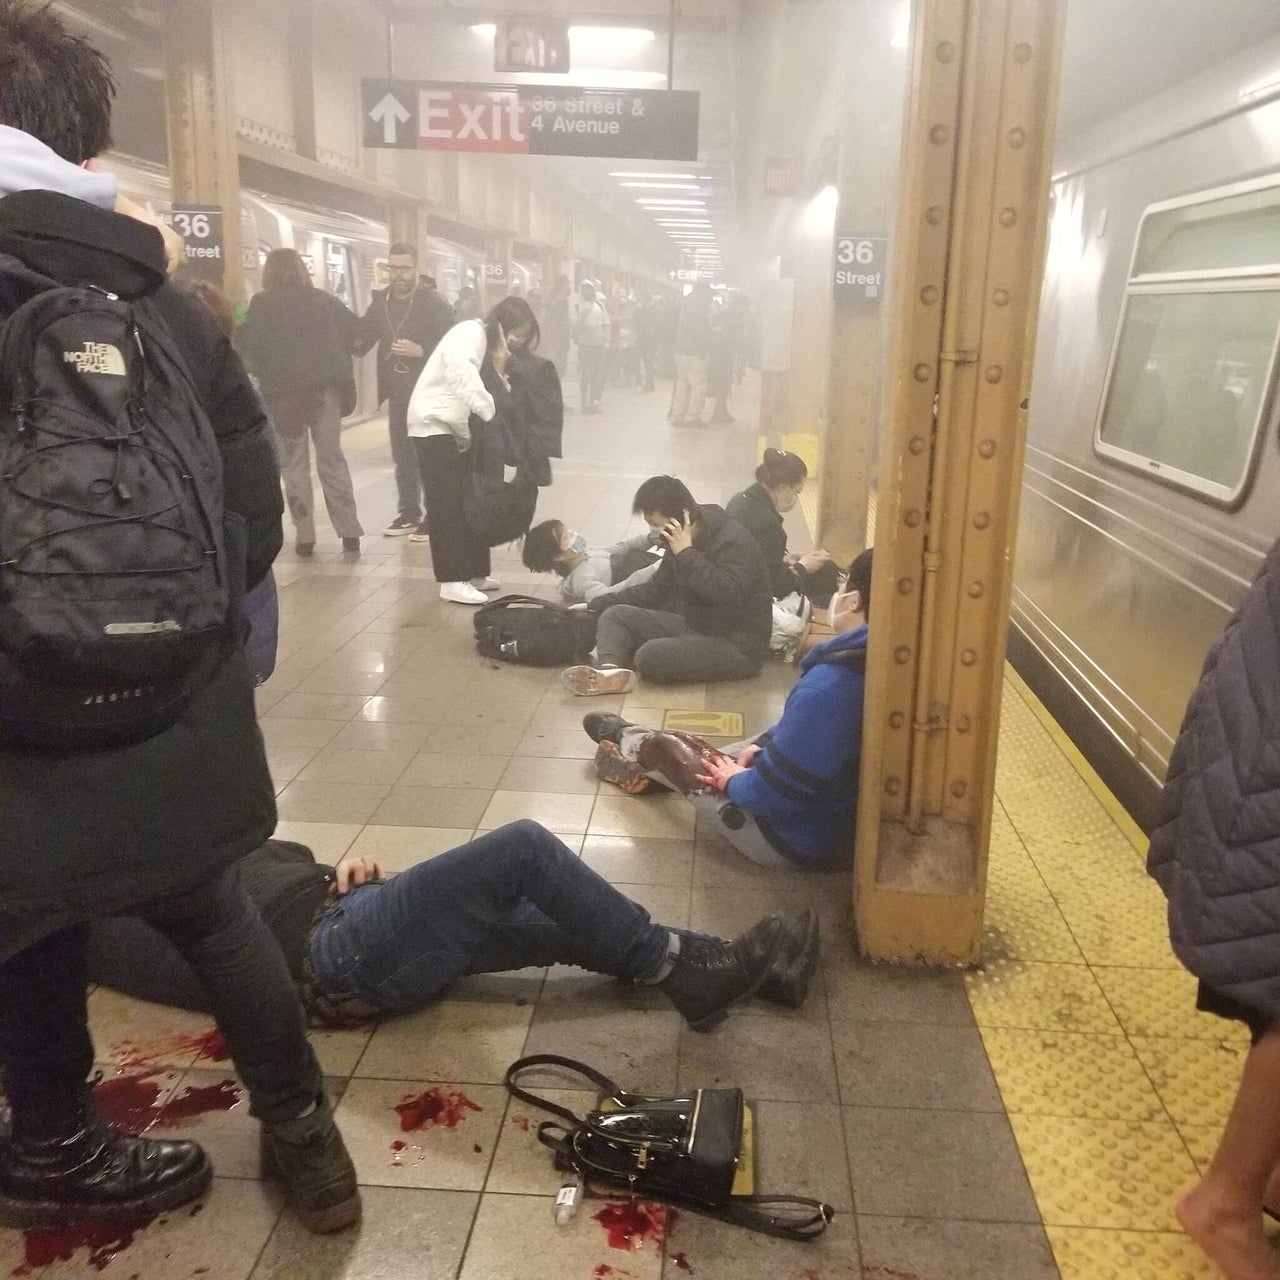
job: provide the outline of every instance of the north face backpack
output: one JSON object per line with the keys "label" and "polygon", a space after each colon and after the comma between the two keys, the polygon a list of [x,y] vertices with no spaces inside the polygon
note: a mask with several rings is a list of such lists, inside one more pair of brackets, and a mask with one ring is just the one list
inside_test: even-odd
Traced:
{"label": "north face backpack", "polygon": [[501,597],[478,609],[473,620],[478,652],[491,659],[522,665],[544,667],[573,664],[585,658],[595,642],[596,617],[588,613],[572,611],[556,602],[515,594]]}
{"label": "north face backpack", "polygon": [[232,605],[244,583],[232,580],[230,566],[244,563],[225,543],[244,539],[243,528],[224,527],[220,453],[186,367],[162,318],[148,299],[130,303],[92,287],[65,287],[33,274],[12,258],[0,257],[0,367],[0,735],[25,744],[69,751],[141,740],[165,728],[217,666],[227,636]]}

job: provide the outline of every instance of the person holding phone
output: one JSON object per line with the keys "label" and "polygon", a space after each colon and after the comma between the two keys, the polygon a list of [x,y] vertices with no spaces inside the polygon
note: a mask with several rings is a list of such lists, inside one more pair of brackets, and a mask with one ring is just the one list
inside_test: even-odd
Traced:
{"label": "person holding phone", "polygon": [[596,665],[572,666],[561,675],[565,688],[580,696],[624,693],[635,687],[637,674],[660,685],[741,679],[757,674],[768,656],[772,622],[772,595],[768,570],[754,537],[716,505],[698,504],[682,481],[666,475],[648,478],[636,493],[633,508],[662,540],[664,558],[651,579],[596,596],[587,607],[599,616]]}

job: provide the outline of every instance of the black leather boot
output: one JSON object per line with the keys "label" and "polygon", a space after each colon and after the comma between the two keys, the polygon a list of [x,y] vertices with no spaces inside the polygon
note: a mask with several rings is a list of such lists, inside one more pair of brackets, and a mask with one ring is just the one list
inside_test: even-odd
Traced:
{"label": "black leather boot", "polygon": [[194,1142],[142,1138],[108,1129],[97,1116],[87,1085],[69,1099],[61,1100],[44,1115],[28,1117],[16,1113],[0,1145],[0,1224],[11,1227],[39,1227],[95,1219],[151,1216],[197,1199],[209,1189],[213,1170],[204,1151]]}
{"label": "black leather boot", "polygon": [[361,1216],[361,1204],[354,1167],[334,1120],[331,1103],[322,1095],[314,1112],[293,1120],[263,1124],[261,1132],[261,1163],[263,1179],[273,1180],[281,1187],[288,1205],[305,1228],[319,1235],[338,1231],[358,1222]]}
{"label": "black leather boot", "polygon": [[631,723],[616,714],[594,712],[585,715],[582,722],[584,730],[592,740],[598,743],[609,741],[619,746],[623,730],[632,727]]}
{"label": "black leather boot", "polygon": [[720,1022],[731,1005],[753,994],[763,980],[781,945],[782,921],[778,915],[770,915],[734,940],[681,938],[681,950],[668,977],[656,984],[669,998],[694,1031],[707,1031]]}
{"label": "black leather boot", "polygon": [[784,923],[782,942],[756,993],[762,999],[794,1009],[800,1008],[805,1000],[820,959],[820,929],[817,916],[810,908]]}

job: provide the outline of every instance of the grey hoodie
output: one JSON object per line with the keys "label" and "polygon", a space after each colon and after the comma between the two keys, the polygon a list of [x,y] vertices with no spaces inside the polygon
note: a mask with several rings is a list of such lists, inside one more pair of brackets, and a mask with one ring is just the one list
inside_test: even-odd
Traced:
{"label": "grey hoodie", "polygon": [[67,161],[33,136],[9,126],[0,125],[0,198],[23,191],[45,190],[76,198],[104,209],[114,209],[119,185],[115,176],[107,173],[90,171]]}

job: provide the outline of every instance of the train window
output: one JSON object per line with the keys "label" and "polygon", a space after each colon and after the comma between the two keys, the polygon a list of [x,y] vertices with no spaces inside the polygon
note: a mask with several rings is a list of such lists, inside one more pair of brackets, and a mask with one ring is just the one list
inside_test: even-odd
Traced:
{"label": "train window", "polygon": [[1095,448],[1103,456],[1228,506],[1243,496],[1261,427],[1271,403],[1280,325],[1280,187],[1274,178],[1187,200],[1168,202],[1147,209],[1141,224],[1095,437]]}

